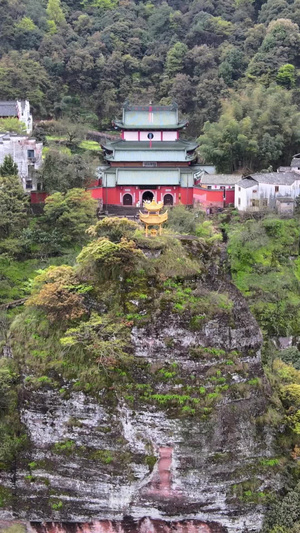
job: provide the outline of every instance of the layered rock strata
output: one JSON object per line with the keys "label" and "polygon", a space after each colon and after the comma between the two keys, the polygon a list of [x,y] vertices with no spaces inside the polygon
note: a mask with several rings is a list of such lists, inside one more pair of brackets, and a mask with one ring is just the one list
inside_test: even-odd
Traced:
{"label": "layered rock strata", "polygon": [[[135,383],[127,386],[127,392],[110,402],[107,390],[96,399],[79,392],[48,389],[23,391],[21,417],[30,439],[30,447],[19,460],[14,475],[7,473],[1,476],[2,487],[7,491],[6,505],[0,511],[0,518],[8,520],[24,519],[32,522],[32,528],[41,533],[48,533],[73,530],[87,532],[149,532],[211,533],[260,531],[264,501],[270,491],[279,486],[281,480],[261,467],[263,460],[274,455],[272,434],[258,422],[267,410],[268,384],[263,375],[260,358],[261,333],[244,300],[236,289],[227,282],[211,282],[210,286],[201,283],[201,291],[227,295],[226,304],[209,320],[197,322],[188,313],[175,311],[166,305],[143,327],[132,326],[131,343],[134,357],[139,365]],[[192,288],[192,295],[199,294],[199,281]],[[201,317],[201,297],[196,317]]]}

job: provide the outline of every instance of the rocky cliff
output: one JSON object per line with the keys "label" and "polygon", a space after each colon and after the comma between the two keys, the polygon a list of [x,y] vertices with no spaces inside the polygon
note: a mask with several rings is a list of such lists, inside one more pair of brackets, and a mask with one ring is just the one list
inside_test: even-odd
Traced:
{"label": "rocky cliff", "polygon": [[[261,423],[268,407],[269,386],[263,374],[260,358],[261,333],[242,296],[228,281],[206,273],[201,276],[191,276],[179,282],[164,283],[164,290],[155,288],[155,311],[145,320],[128,320],[131,369],[118,369],[109,386],[93,395],[75,389],[70,381],[62,377],[58,388],[40,378],[38,387],[29,386],[28,375],[33,372],[21,361],[24,379],[21,393],[20,416],[29,438],[27,447],[20,453],[12,470],[1,474],[2,505],[0,515],[1,520],[26,519],[38,533],[69,530],[71,526],[84,532],[157,532],[222,533],[260,530],[264,506],[270,493],[280,485],[279,474],[268,468],[268,460],[275,455],[272,433]],[[129,300],[141,317],[146,316],[146,299],[128,294]]]}

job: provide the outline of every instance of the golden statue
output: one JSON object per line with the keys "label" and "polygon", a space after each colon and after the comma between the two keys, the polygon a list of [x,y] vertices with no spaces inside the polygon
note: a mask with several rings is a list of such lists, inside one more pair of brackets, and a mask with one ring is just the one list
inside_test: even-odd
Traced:
{"label": "golden statue", "polygon": [[[168,213],[167,211],[162,214],[159,213],[163,207],[163,203],[161,202],[157,203],[154,199],[151,201],[144,201],[143,206],[147,213],[139,212],[140,220],[145,224],[146,228],[146,236],[148,236],[148,226],[159,226],[159,234],[162,235],[162,225],[168,218]],[[157,230],[153,228],[150,232],[151,236],[157,236]]]}

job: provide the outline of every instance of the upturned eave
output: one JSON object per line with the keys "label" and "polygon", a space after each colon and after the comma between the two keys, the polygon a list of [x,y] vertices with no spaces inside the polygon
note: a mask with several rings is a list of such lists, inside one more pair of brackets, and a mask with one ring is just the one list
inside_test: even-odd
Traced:
{"label": "upturned eave", "polygon": [[168,130],[178,130],[182,129],[187,126],[188,122],[189,121],[183,121],[176,124],[166,125],[142,124],[137,124],[135,125],[123,123],[122,121],[115,121],[112,123],[115,129],[126,131],[135,131],[140,130],[153,131],[157,130],[161,131]]}

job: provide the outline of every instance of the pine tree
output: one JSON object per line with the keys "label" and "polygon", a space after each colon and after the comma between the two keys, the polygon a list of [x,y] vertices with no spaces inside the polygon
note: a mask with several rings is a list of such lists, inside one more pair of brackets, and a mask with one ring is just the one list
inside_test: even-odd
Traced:
{"label": "pine tree", "polygon": [[0,165],[0,176],[17,176],[18,174],[18,167],[16,163],[14,161],[11,155],[7,155],[9,156],[5,156],[4,161],[2,165]]}

